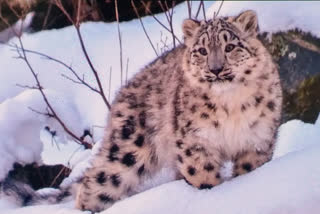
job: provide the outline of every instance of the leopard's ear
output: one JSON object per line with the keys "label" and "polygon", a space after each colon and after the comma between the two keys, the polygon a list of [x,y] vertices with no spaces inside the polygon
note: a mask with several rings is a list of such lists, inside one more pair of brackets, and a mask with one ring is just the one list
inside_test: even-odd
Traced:
{"label": "leopard's ear", "polygon": [[252,36],[256,37],[258,33],[258,21],[257,16],[255,12],[251,10],[248,10],[243,12],[236,17],[235,16],[234,21],[243,33],[247,36]]}
{"label": "leopard's ear", "polygon": [[185,40],[188,40],[194,36],[197,31],[197,30],[200,26],[200,22],[196,20],[191,19],[188,19],[184,20],[184,21],[182,25],[183,32]]}

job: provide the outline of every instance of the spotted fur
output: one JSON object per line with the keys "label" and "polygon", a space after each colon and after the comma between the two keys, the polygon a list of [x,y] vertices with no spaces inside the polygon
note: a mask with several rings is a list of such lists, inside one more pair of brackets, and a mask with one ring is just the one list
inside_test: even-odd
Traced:
{"label": "spotted fur", "polygon": [[184,40],[183,44],[158,58],[140,71],[120,90],[113,103],[101,148],[93,160],[91,168],[87,170],[81,186],[78,191],[76,204],[79,209],[97,212],[112,206],[117,200],[134,194],[137,187],[164,167],[174,170],[178,178],[184,178],[189,184],[201,189],[211,188],[224,181],[219,172],[223,163],[230,160],[234,162],[234,177],[249,172],[271,159],[281,112],[282,95],[277,68],[267,51],[256,37],[258,28],[256,14],[252,11],[246,11],[235,17],[218,18],[208,21],[185,20],[183,24]]}

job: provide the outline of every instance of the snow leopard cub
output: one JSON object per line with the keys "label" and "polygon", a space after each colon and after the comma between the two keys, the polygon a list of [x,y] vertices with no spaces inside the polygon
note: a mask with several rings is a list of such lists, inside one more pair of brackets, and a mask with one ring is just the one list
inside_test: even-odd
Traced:
{"label": "snow leopard cub", "polygon": [[233,176],[237,176],[255,169],[271,159],[281,114],[282,95],[277,66],[273,63],[270,55],[257,38],[258,27],[256,14],[252,11],[246,11],[235,17],[225,17],[207,21],[185,20],[183,24],[184,44],[161,56],[139,72],[129,83],[120,90],[112,106],[103,142],[98,154],[93,159],[92,168],[88,169],[78,191],[76,206],[81,210],[101,211],[113,205],[116,201],[136,193],[135,189],[145,180],[150,178],[162,168],[168,167],[176,171],[177,179],[183,178],[190,184],[200,189],[210,188],[224,181],[219,171],[224,161],[234,161]]}

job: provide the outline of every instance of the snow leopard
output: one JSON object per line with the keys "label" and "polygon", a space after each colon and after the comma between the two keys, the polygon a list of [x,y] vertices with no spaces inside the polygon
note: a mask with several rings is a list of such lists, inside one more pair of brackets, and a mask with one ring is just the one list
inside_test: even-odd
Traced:
{"label": "snow leopard", "polygon": [[157,58],[134,76],[118,93],[112,105],[101,147],[93,159],[91,168],[86,171],[76,197],[76,208],[96,212],[109,208],[117,201],[134,194],[137,186],[166,166],[176,172],[176,179],[183,179],[189,184],[200,189],[209,189],[225,181],[219,171],[226,161],[233,161],[233,177],[247,173],[262,165],[271,159],[274,148],[281,115],[282,99],[282,92],[277,68],[267,50],[257,38],[258,32],[258,21],[255,11],[246,11],[236,16],[215,18],[209,21],[185,20],[182,26],[184,38],[183,44]]}
{"label": "snow leopard", "polygon": [[18,183],[7,181],[0,184],[0,192],[4,197],[19,198],[18,202],[22,205],[38,204],[42,201],[57,203],[70,196],[70,191],[76,190],[76,208],[93,212],[98,212],[109,208],[116,202],[139,192],[139,186],[165,168],[173,170],[176,180],[183,179],[192,186],[199,189],[210,189],[227,180],[221,173],[224,163],[233,162],[232,178],[252,171],[269,161],[272,157],[281,116],[282,100],[282,92],[277,67],[267,50],[258,39],[258,22],[256,13],[250,10],[243,12],[236,16],[216,17],[208,21],[202,20],[186,19],[182,25],[184,39],[182,44],[160,56],[140,71],[125,85],[120,89],[112,104],[108,117],[103,140],[92,159],[91,167],[86,170],[82,179],[69,189],[64,189],[51,197],[41,195]]}

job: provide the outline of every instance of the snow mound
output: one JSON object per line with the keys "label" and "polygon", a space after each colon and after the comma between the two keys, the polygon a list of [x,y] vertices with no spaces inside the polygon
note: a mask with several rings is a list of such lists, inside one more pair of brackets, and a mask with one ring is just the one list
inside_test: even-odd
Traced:
{"label": "snow mound", "polygon": [[[308,31],[312,33],[317,36],[320,36],[320,26],[318,20],[320,20],[320,15],[319,11],[320,7],[320,2],[314,1],[247,1],[224,1],[223,5],[219,13],[219,15],[223,16],[236,15],[243,11],[250,9],[256,11],[258,16],[260,30],[268,32],[285,31],[290,29],[299,28],[305,31]],[[214,14],[214,11],[218,11],[221,1],[216,1],[213,5],[208,11],[208,14]]]}
{"label": "snow mound", "polygon": [[305,123],[299,120],[293,120],[289,121],[281,126],[279,130],[278,142],[279,142],[276,146],[275,152],[273,156],[274,159],[282,156],[288,153],[301,150],[307,146],[316,145],[314,144],[320,145],[320,135],[319,137],[320,129],[320,113],[315,124],[311,124]]}
{"label": "snow mound", "polygon": [[317,145],[300,152],[290,154],[280,159],[275,160],[252,172],[226,182],[210,190],[198,190],[190,186],[183,181],[176,181],[155,188],[122,201],[116,204],[106,211],[102,212],[104,214],[116,214],[127,213],[129,209],[131,214],[147,214],[151,213],[156,214],[170,213],[175,214],[179,213],[188,214],[200,213],[203,214],[209,213],[238,214],[271,214],[275,213],[288,214],[318,214],[320,209],[320,169],[317,163],[320,161],[320,145]]}
{"label": "snow mound", "polygon": [[[35,112],[34,111],[45,113],[47,112],[46,106],[39,91],[35,90],[27,90],[12,99],[8,99],[0,104],[0,141],[1,146],[0,155],[0,181],[5,178],[9,170],[11,170],[14,162],[24,164],[36,162],[37,163],[42,163],[41,153],[43,149],[43,145],[40,136],[40,131],[47,126],[56,131],[55,142],[60,143],[66,142],[70,139],[63,130],[61,126],[53,119]],[[85,129],[81,125],[80,115],[70,100],[72,100],[67,95],[55,92],[51,90],[46,90],[44,91],[47,96],[49,101],[54,108],[57,114],[64,119],[65,123],[69,125],[70,130],[81,136],[81,130]]]}

